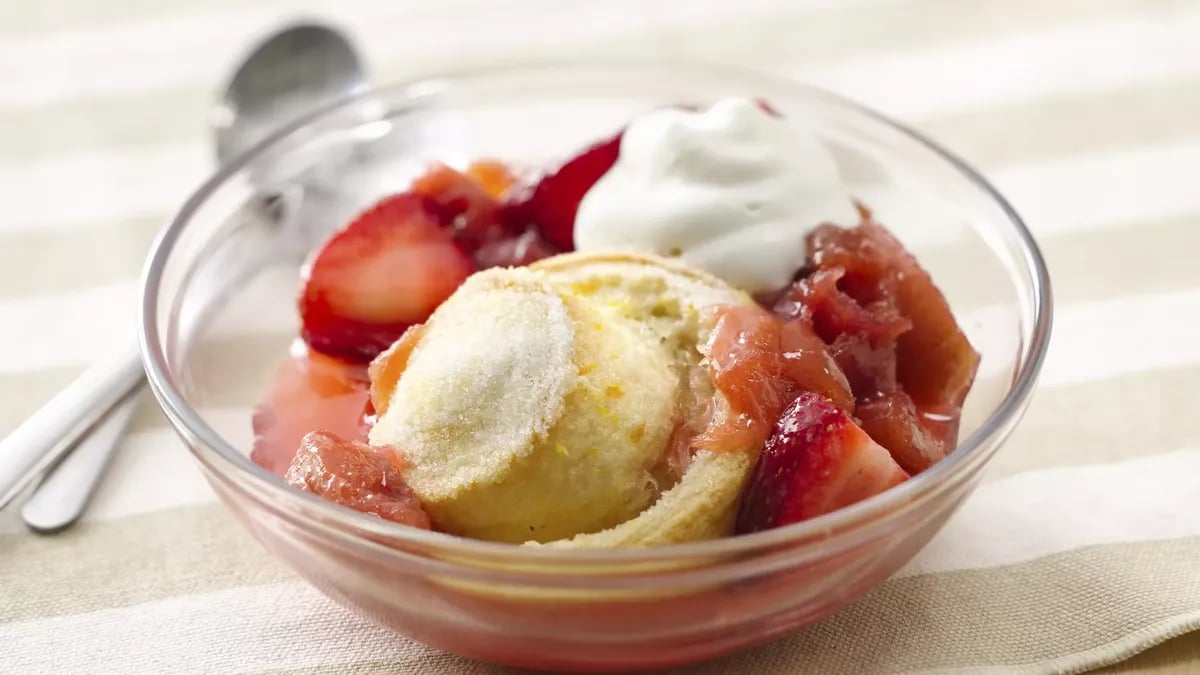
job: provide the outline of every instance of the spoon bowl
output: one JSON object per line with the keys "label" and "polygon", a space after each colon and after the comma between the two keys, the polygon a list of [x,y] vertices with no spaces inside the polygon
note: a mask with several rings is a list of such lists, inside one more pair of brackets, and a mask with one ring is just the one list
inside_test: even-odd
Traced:
{"label": "spoon bowl", "polygon": [[366,75],[360,58],[348,39],[334,28],[313,23],[297,23],[284,28],[269,36],[252,48],[233,72],[208,120],[214,132],[216,161],[221,164],[255,144],[280,125],[326,101],[360,92],[368,87]]}

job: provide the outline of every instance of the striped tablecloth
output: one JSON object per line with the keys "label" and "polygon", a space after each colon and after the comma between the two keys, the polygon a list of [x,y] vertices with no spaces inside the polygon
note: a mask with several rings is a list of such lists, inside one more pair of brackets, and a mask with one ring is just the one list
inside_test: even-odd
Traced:
{"label": "striped tablecloth", "polygon": [[[1200,626],[1200,426],[1195,423],[1200,390],[1200,3],[1164,0],[747,0],[556,2],[549,0],[336,0],[291,4],[278,0],[6,0],[0,4],[0,433],[14,426],[89,363],[120,343],[131,331],[136,276],[156,227],[211,166],[204,116],[211,96],[234,57],[257,35],[300,10],[335,17],[354,33],[379,82],[427,69],[542,55],[698,58],[747,65],[824,85],[898,117],[939,139],[982,168],[1025,216],[1048,256],[1059,304],[1055,338],[1041,387],[1026,419],[989,472],[988,481],[914,564],[850,609],[789,639],[690,672],[814,673],[961,669],[970,672],[1058,672],[1104,666]],[[392,636],[328,602],[268,556],[222,510],[152,404],[147,401],[85,523],[60,537],[38,538],[22,531],[13,512],[0,514],[0,672],[128,673],[245,671],[471,673],[499,672]],[[1113,670],[1195,672],[1200,668],[1200,638],[1184,635]]]}

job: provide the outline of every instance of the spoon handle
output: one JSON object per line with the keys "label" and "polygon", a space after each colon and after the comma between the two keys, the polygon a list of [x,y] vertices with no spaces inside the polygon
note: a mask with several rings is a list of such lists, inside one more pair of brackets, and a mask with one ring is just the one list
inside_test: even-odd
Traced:
{"label": "spoon handle", "polygon": [[79,518],[95,490],[136,409],[138,397],[131,393],[112,410],[57,464],[52,468],[38,485],[33,495],[22,507],[21,515],[28,528],[39,533],[54,533],[70,525]]}
{"label": "spoon handle", "polygon": [[143,380],[144,374],[139,353],[134,344],[91,367],[0,441],[0,508],[4,507],[32,480],[46,469],[118,402]]}

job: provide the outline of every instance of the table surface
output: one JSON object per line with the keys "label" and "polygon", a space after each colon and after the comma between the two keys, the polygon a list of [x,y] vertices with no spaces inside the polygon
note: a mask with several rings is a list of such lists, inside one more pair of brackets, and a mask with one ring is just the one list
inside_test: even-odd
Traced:
{"label": "table surface", "polygon": [[[1127,461],[1134,470],[1153,470],[1141,461],[1200,448],[1200,431],[1177,423],[1182,402],[1200,393],[1200,333],[1186,318],[1200,313],[1200,267],[1193,263],[1200,236],[1196,167],[1200,162],[1200,5],[1195,0],[744,0],[553,2],[549,0],[406,2],[387,0],[105,0],[43,0],[0,3],[0,7],[0,206],[0,383],[0,433],[10,429],[89,363],[121,341],[131,325],[137,272],[160,222],[211,166],[204,114],[228,67],[253,36],[297,13],[331,16],[354,34],[380,82],[439,67],[459,67],[543,55],[717,60],[803,79],[858,99],[925,132],[976,165],[1009,196],[1040,240],[1053,273],[1059,320],[1043,386],[1024,421],[989,473],[989,486],[1061,469],[1065,474]],[[223,555],[225,545],[249,565],[260,554],[217,508],[183,452],[151,454],[146,447],[170,436],[158,412],[145,400],[131,435],[82,527],[53,541],[21,533],[11,511],[0,515],[0,586],[46,593],[45,604],[0,602],[0,652],[37,665],[37,654],[5,642],[5,635],[50,640],[79,616],[103,619],[103,609],[154,600],[157,608],[207,586],[168,546],[171,517],[198,524],[211,540],[179,548],[194,556]],[[1085,531],[1071,548],[1045,544],[1042,554],[1086,572],[1108,555],[1125,554],[1133,565],[1200,557],[1200,524],[1185,513],[1158,537]],[[1091,665],[1146,650],[1101,672],[1200,673],[1200,632],[1173,638],[1161,629],[1129,643],[1133,633],[1114,635],[1112,657],[1092,657]],[[103,582],[151,564],[178,575],[177,598],[162,590],[104,589]],[[288,573],[265,565],[223,577],[221,583],[281,583]],[[100,584],[61,593],[37,589],[37,575]],[[1043,654],[1030,664],[1031,672],[1051,671]],[[331,672],[367,672],[371,664],[334,668]],[[1010,565],[1037,574],[1027,558]],[[151,529],[163,538],[157,545],[143,538]]]}

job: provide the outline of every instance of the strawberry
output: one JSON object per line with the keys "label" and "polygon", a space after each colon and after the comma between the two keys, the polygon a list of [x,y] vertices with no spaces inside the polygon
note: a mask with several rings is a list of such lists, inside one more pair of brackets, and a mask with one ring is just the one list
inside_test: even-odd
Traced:
{"label": "strawberry", "polygon": [[374,448],[360,441],[347,441],[335,434],[323,431],[314,431],[305,435],[298,451],[285,476],[288,483],[326,499],[361,512],[375,515],[387,520],[423,529],[430,529],[430,521],[420,502],[403,480],[396,453],[388,448]]}
{"label": "strawberry", "polygon": [[436,204],[428,197],[406,193],[384,199],[327,240],[306,270],[304,289],[299,301],[303,339],[315,349],[355,361],[366,362],[393,343],[410,325],[421,323],[475,270],[471,261],[456,244],[450,232],[440,225]]}
{"label": "strawberry", "polygon": [[366,439],[366,428],[363,417],[368,395],[368,381],[365,369],[359,364],[350,363],[303,348],[282,363],[278,369],[268,396],[255,410],[252,421],[255,438],[251,459],[274,474],[282,476],[294,457],[304,435],[315,428],[325,429],[350,439]]}
{"label": "strawberry", "polygon": [[511,230],[522,231],[528,225],[534,226],[551,245],[562,251],[574,251],[573,235],[575,219],[580,203],[587,192],[613,165],[618,157],[622,133],[618,134],[587,148],[556,168],[544,174],[532,189],[518,190],[506,204],[505,217]]}
{"label": "strawberry", "polygon": [[879,493],[906,480],[909,476],[892,458],[888,451],[874,441],[852,421],[846,412],[819,394],[804,392],[788,407],[775,425],[762,450],[743,495],[734,532],[742,534],[783,526],[825,514]]}

